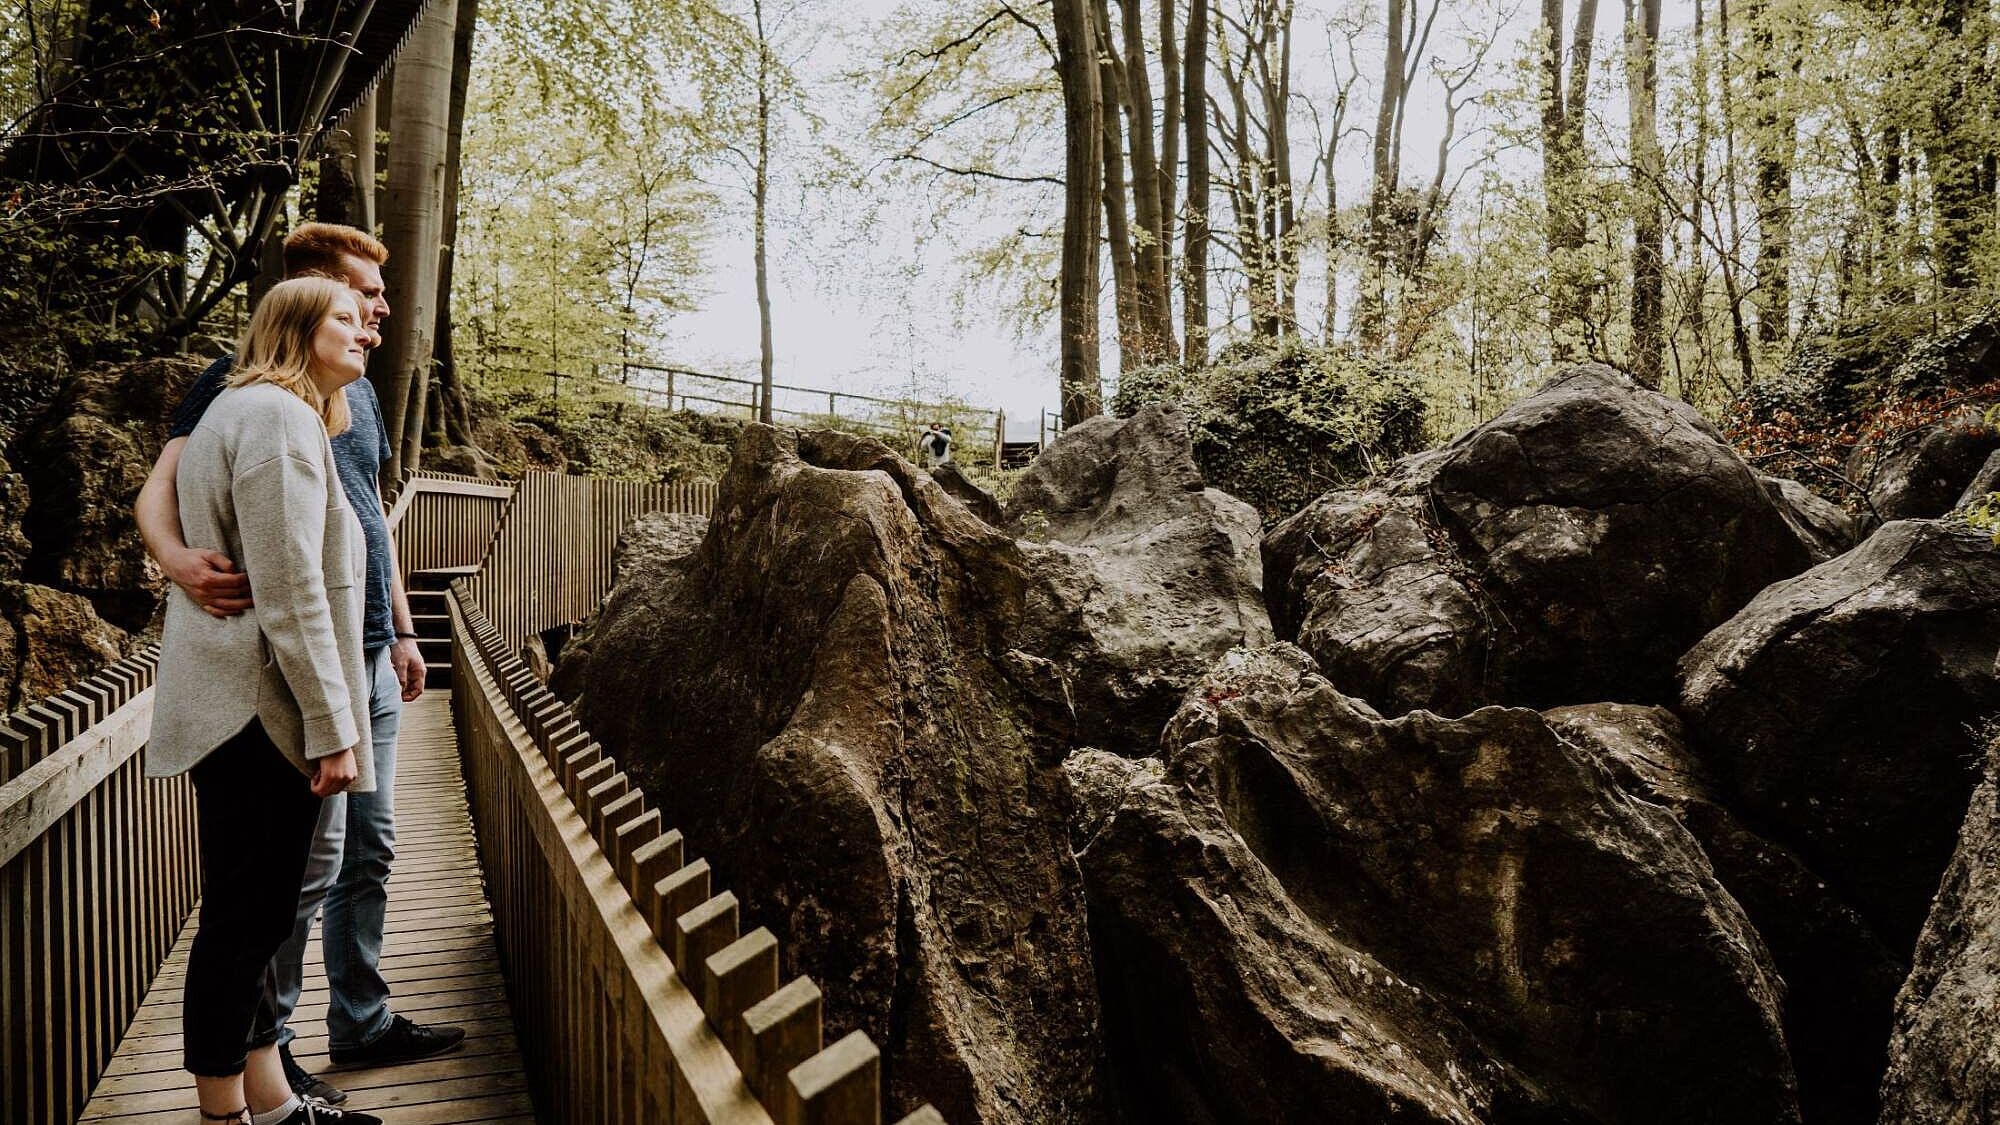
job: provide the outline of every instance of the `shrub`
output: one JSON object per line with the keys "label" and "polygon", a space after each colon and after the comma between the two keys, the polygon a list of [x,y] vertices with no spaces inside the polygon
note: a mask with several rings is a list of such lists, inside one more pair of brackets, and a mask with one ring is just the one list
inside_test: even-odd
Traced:
{"label": "shrub", "polygon": [[1122,418],[1153,402],[1178,403],[1187,416],[1196,460],[1208,483],[1257,506],[1268,524],[1287,516],[1327,490],[1340,487],[1385,468],[1393,459],[1424,447],[1426,410],[1418,380],[1405,369],[1289,340],[1278,345],[1231,344],[1210,367],[1154,366],[1123,373],[1111,409]]}

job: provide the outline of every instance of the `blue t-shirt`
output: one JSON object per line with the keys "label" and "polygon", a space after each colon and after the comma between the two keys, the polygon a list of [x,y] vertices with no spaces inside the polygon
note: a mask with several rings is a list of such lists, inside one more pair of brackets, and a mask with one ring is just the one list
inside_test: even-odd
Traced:
{"label": "blue t-shirt", "polygon": [[[363,647],[372,651],[395,641],[390,592],[391,545],[379,491],[379,473],[389,460],[390,448],[378,399],[370,381],[361,378],[345,389],[353,423],[348,431],[331,439],[330,445],[343,488],[362,526],[367,552]],[[168,431],[168,439],[188,436],[219,393],[225,388],[234,357],[225,355],[202,373],[175,410]]]}

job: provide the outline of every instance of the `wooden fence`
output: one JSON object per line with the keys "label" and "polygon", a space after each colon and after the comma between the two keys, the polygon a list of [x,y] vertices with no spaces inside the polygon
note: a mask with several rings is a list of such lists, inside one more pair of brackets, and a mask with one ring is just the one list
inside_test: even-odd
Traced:
{"label": "wooden fence", "polygon": [[[682,834],[669,828],[610,756],[528,670],[461,580],[453,590],[454,706],[479,843],[519,1035],[538,1109],[549,1120],[600,1125],[880,1125],[880,1059],[875,1045],[859,1030],[824,1046],[820,989],[804,976],[779,987],[777,941],[767,928],[742,933],[736,896],[712,887],[707,861],[688,856]],[[900,1125],[943,1125],[935,1110],[926,1105]]]}
{"label": "wooden fence", "polygon": [[472,595],[515,653],[529,636],[584,619],[597,610],[610,591],[613,579],[612,558],[619,533],[637,516],[651,512],[707,513],[715,502],[716,484],[710,481],[675,484],[648,484],[531,471],[515,486],[514,495],[476,577],[472,578]]}
{"label": "wooden fence", "polygon": [[513,491],[512,485],[444,474],[422,473],[406,479],[391,509],[390,520],[400,573],[406,582],[413,571],[477,564],[491,545]]}
{"label": "wooden fence", "polygon": [[147,649],[0,723],[0,1125],[68,1125],[81,1109],[200,894],[193,791],[187,778],[145,779],[140,754],[151,725],[156,649]]}

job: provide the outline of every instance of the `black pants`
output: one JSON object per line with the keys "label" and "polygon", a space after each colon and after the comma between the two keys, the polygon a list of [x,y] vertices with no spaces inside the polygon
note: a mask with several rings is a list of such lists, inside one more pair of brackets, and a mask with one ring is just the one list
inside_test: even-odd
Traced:
{"label": "black pants", "polygon": [[186,976],[183,1009],[184,1066],[197,1077],[227,1077],[243,1072],[248,1051],[277,1041],[274,1031],[255,1043],[250,1036],[267,964],[292,930],[320,802],[307,781],[271,741],[256,720],[201,761],[190,773],[196,794],[203,887],[198,931],[192,944]]}

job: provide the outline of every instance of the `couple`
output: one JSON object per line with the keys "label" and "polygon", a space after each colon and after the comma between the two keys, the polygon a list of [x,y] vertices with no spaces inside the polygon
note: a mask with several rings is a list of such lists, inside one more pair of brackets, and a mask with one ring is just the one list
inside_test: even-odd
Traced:
{"label": "couple", "polygon": [[339,1065],[382,1066],[437,1055],[461,1043],[462,1029],[421,1026],[391,1012],[379,965],[393,836],[392,801],[396,737],[402,704],[420,695],[425,671],[389,539],[377,478],[390,450],[377,400],[363,375],[379,322],[388,315],[380,269],[389,255],[380,241],[351,227],[310,222],[283,243],[287,277],[260,301],[236,352],[205,371],[176,411],[168,442],[139,498],[136,515],[148,550],[178,586],[167,607],[145,772],[152,777],[189,773],[195,790],[203,894],[183,992],[184,1065],[195,1077],[202,1120],[253,1125],[379,1125],[379,1117],[332,1107],[347,1097],[291,1058],[287,1021],[300,996],[306,938],[323,901],[330,1057]]}

